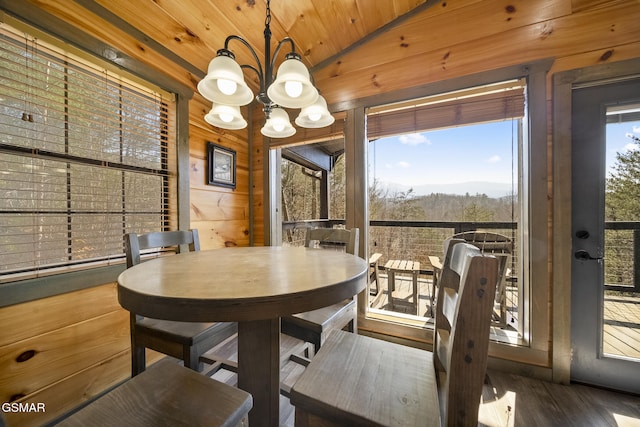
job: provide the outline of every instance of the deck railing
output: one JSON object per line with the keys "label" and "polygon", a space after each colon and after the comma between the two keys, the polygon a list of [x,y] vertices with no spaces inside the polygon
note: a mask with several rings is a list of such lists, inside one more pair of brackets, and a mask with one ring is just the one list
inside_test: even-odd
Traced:
{"label": "deck railing", "polygon": [[[409,259],[420,261],[422,265],[429,266],[428,255],[440,255],[443,251],[442,244],[447,237],[460,232],[476,230],[491,230],[512,238],[516,249],[518,244],[516,230],[517,222],[473,222],[372,220],[370,222],[369,253],[382,253],[385,259]],[[606,289],[615,291],[640,292],[640,221],[606,221],[605,226],[605,235],[607,251],[605,262],[605,273]],[[307,228],[340,226],[344,224],[344,220],[337,219],[329,220],[321,220],[293,221],[283,222],[283,239],[285,244],[300,245],[304,244],[304,233]],[[517,265],[517,258],[513,257],[513,266]]]}

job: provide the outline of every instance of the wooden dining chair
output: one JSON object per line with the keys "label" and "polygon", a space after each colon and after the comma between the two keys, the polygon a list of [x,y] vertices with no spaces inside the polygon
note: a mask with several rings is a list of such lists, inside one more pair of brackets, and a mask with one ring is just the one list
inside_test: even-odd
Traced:
{"label": "wooden dining chair", "polygon": [[440,282],[434,331],[434,352],[427,351],[356,334],[334,331],[292,387],[290,400],[295,408],[295,427],[364,426],[477,426],[479,406],[487,363],[490,324],[498,272],[498,260],[492,256],[482,254],[479,249],[460,240],[451,240],[445,256]]}
{"label": "wooden dining chair", "polygon": [[56,425],[62,427],[107,427],[116,426],[139,427],[169,427],[180,426],[235,427],[247,424],[249,411],[253,405],[253,400],[250,394],[242,390],[207,377],[179,365],[172,361],[165,359],[154,364],[149,369],[89,403],[62,420]]}
{"label": "wooden dining chair", "polygon": [[[164,320],[150,318],[131,313],[130,322],[132,377],[145,370],[146,362],[145,349],[148,348],[182,360],[185,367],[198,371],[204,366],[200,360],[201,355],[237,332],[237,323],[227,322],[204,323],[198,322],[184,322]],[[178,253],[185,250],[196,251],[200,250],[199,238],[197,230],[185,231],[154,232],[140,235],[133,233],[125,235],[125,249],[128,268],[141,263],[141,252],[145,250],[154,249],[160,254],[174,252]]]}
{"label": "wooden dining chair", "polygon": [[[327,335],[333,330],[346,328],[350,332],[355,332],[357,328],[357,296],[330,306],[311,311],[284,317],[281,320],[281,332],[312,344],[316,352],[319,350]],[[307,230],[305,241],[305,247],[317,247],[327,249],[341,250],[354,255],[358,256],[359,234],[359,228],[353,228],[349,230],[343,229],[335,229],[320,228]]]}
{"label": "wooden dining chair", "polygon": [[493,318],[493,323],[497,326],[506,326],[507,322],[506,309],[506,288],[509,264],[510,266],[513,250],[513,241],[508,237],[498,233],[485,231],[469,231],[455,234],[450,238],[457,239],[462,239],[471,244],[479,248],[483,253],[494,255],[499,261],[499,269],[498,282],[496,288],[496,296],[495,301],[498,306],[498,312]]}

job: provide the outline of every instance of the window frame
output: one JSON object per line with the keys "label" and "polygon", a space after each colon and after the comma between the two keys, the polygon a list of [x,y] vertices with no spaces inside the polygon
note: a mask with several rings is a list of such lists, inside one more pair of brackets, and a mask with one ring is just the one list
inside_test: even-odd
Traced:
{"label": "window frame", "polygon": [[[549,214],[547,160],[546,76],[553,60],[546,59],[538,61],[430,84],[419,87],[344,103],[332,107],[332,111],[347,111],[345,151],[350,163],[346,165],[346,180],[357,184],[347,188],[346,226],[361,228],[361,253],[368,259],[368,213],[367,164],[366,109],[380,105],[455,91],[459,89],[490,84],[496,82],[522,78],[527,78],[528,120],[523,120],[523,132],[528,136],[529,150],[523,154],[530,173],[524,178],[528,189],[528,203],[530,207],[527,218],[523,218],[523,225],[528,222],[529,244],[524,250],[523,264],[529,268],[522,273],[528,277],[529,288],[523,291],[530,297],[523,300],[523,310],[530,315],[524,318],[528,323],[524,329],[528,332],[523,341],[527,345],[515,346],[494,342],[490,346],[490,355],[498,358],[516,360],[543,368],[544,374],[549,375],[550,332],[549,287],[549,249],[548,222]],[[365,317],[366,297],[363,292],[359,296],[359,329],[361,333],[429,349],[432,344],[432,334],[420,325],[406,326]]]}

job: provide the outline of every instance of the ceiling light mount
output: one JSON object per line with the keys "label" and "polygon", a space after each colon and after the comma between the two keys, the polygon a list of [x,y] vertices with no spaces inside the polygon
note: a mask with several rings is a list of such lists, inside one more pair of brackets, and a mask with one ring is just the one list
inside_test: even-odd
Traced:
{"label": "ceiling light mount", "polygon": [[[279,42],[271,57],[271,36],[270,23],[271,19],[270,0],[267,2],[264,36],[265,42],[265,66],[264,70],[256,52],[246,40],[236,35],[231,35],[226,38],[223,48],[218,50],[215,58],[210,61],[207,75],[196,85],[200,94],[213,103],[211,111],[204,117],[207,122],[216,126],[228,129],[238,129],[246,126],[246,122],[239,112],[239,107],[250,103],[254,98],[253,93],[245,81],[242,69],[252,69],[258,76],[260,88],[256,100],[262,104],[267,121],[261,131],[263,135],[274,138],[292,136],[296,129],[290,124],[288,115],[282,107],[303,109],[295,122],[300,126],[310,128],[324,127],[333,123],[334,119],[328,111],[326,102],[313,83],[311,75],[295,49],[295,44],[289,36]],[[253,57],[257,66],[249,65],[240,65],[236,62],[234,53],[228,48],[233,39],[245,45]],[[274,78],[275,62],[281,49],[285,44],[290,44],[292,50],[287,53]]]}

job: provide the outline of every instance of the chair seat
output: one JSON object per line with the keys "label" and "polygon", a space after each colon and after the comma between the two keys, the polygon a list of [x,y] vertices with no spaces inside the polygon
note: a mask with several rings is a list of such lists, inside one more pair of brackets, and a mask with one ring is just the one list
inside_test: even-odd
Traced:
{"label": "chair seat", "polygon": [[290,323],[311,329],[319,333],[321,333],[331,327],[335,323],[341,323],[343,317],[349,318],[349,312],[352,308],[355,312],[356,306],[356,301],[349,299],[336,304],[311,311],[293,315],[286,318],[286,322],[290,322]]}
{"label": "chair seat", "polygon": [[[433,354],[427,351],[341,331],[334,331],[329,336],[320,350],[292,389],[290,398],[296,412],[296,425],[306,425],[297,417],[312,417],[316,414],[322,414],[324,425],[377,426],[391,426],[395,425],[427,427],[440,425],[438,414],[438,399]],[[383,369],[371,369],[378,366]]]}
{"label": "chair seat", "polygon": [[[176,358],[182,359],[185,365],[190,368],[200,370],[202,365],[199,359],[201,355],[237,332],[237,323],[231,322],[200,323],[196,322],[176,322],[146,318],[142,318],[136,323],[134,333],[138,346],[150,348]],[[133,369],[135,373],[139,373],[138,369]]]}
{"label": "chair seat", "polygon": [[311,311],[284,317],[281,320],[281,332],[313,344],[313,348],[314,352],[319,350],[326,337],[331,331],[342,329],[346,327],[352,332],[355,330],[355,320],[357,317],[357,306],[355,300],[351,299],[336,304]]}
{"label": "chair seat", "polygon": [[62,421],[59,426],[124,426],[133,427],[152,426],[156,427],[171,426],[220,426],[229,427],[239,425],[247,415],[252,406],[252,396],[242,390],[211,379],[167,360],[162,360],[140,374],[94,401]]}
{"label": "chair seat", "polygon": [[216,323],[186,322],[180,322],[156,319],[148,318],[143,318],[136,323],[136,329],[140,330],[144,330],[146,334],[157,337],[177,342],[184,345],[191,345],[204,337],[204,335],[214,333],[209,329]]}

